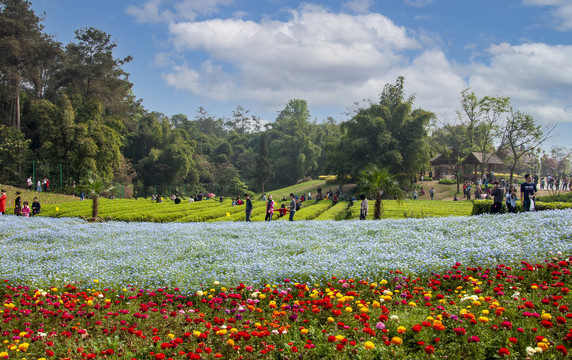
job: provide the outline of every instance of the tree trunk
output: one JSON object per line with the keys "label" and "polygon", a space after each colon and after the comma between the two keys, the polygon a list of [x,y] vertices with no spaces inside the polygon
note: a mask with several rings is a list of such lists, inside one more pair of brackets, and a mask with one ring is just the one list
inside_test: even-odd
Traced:
{"label": "tree trunk", "polygon": [[374,219],[378,220],[381,219],[382,207],[382,200],[381,198],[382,196],[380,191],[378,191],[376,198],[374,209]]}
{"label": "tree trunk", "polygon": [[92,216],[94,221],[96,221],[98,217],[98,200],[99,196],[97,195],[95,195],[93,199],[92,210]]}
{"label": "tree trunk", "polygon": [[265,188],[265,183],[266,182],[262,181],[261,186],[261,192],[263,196],[265,192],[265,190],[264,192]]}

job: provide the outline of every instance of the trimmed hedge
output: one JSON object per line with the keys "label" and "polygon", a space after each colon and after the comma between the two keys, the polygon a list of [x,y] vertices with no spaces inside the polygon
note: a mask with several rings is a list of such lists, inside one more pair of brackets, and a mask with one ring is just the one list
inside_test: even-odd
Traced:
{"label": "trimmed hedge", "polygon": [[[544,202],[536,201],[535,206],[537,211],[553,210],[562,209],[572,209],[572,203],[556,202]],[[486,214],[490,213],[490,209],[493,203],[493,200],[474,200],[473,203],[473,207],[471,215],[475,215]],[[523,212],[524,210],[520,201],[516,202],[516,212]],[[501,210],[501,213],[506,213],[507,211],[506,204],[503,202]]]}
{"label": "trimmed hedge", "polygon": [[438,183],[440,184],[451,185],[456,184],[457,182],[456,180],[444,179],[440,179]]}
{"label": "trimmed hedge", "polygon": [[572,202],[572,191],[568,192],[559,194],[554,196],[555,197],[549,195],[547,196],[538,196],[537,199],[542,202]]}

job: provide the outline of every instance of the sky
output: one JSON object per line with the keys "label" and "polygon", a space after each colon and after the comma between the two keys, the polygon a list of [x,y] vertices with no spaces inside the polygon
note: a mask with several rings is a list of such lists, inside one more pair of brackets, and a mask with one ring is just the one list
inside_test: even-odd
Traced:
{"label": "sky", "polygon": [[291,98],[307,100],[312,118],[319,122],[331,117],[338,121],[348,120],[347,111],[353,105],[367,99],[377,101],[386,83],[394,83],[399,75],[405,77],[405,94],[415,96],[415,106],[434,112],[441,119],[455,120],[462,90],[469,89],[479,97],[490,96],[509,96],[514,109],[530,114],[541,124],[555,124],[558,135],[547,146],[564,146],[572,149],[572,0],[377,0],[318,1],[274,0],[102,0],[96,1],[60,0],[31,0],[32,7],[37,14],[45,14],[44,29],[64,45],[74,40],[74,30],[86,27],[95,27],[108,33],[117,44],[114,54],[118,59],[130,55],[135,59],[124,67],[134,85],[133,91],[146,109],[167,115],[184,114],[193,119],[201,106],[217,117],[230,117],[238,105],[266,121],[273,121]]}

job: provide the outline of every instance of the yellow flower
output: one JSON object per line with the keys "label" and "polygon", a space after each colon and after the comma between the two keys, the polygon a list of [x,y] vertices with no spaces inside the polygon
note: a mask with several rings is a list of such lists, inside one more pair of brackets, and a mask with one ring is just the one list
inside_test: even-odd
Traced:
{"label": "yellow flower", "polygon": [[227,342],[228,345],[233,346],[234,346],[235,342],[231,339],[228,339]]}
{"label": "yellow flower", "polygon": [[552,318],[552,317],[550,313],[544,313],[541,315],[541,319],[544,320],[551,320]]}
{"label": "yellow flower", "polygon": [[375,348],[375,344],[373,342],[369,341],[366,341],[364,345],[365,349],[370,350]]}
{"label": "yellow flower", "polygon": [[406,328],[404,326],[400,326],[397,328],[397,332],[401,334],[405,333],[406,332]]}
{"label": "yellow flower", "polygon": [[490,320],[486,317],[484,316],[480,316],[482,317],[479,317],[479,322],[484,323],[488,323],[489,321]]}
{"label": "yellow flower", "polygon": [[308,334],[309,330],[305,328],[303,329],[301,329],[301,333],[305,335]]}
{"label": "yellow flower", "polygon": [[536,345],[539,347],[544,351],[548,350],[549,346],[549,344],[545,342],[540,342]]}
{"label": "yellow flower", "polygon": [[337,341],[341,341],[344,340],[344,336],[342,335],[336,335],[335,337]]}
{"label": "yellow flower", "polygon": [[93,282],[96,284],[100,283],[99,282],[99,280],[97,279],[93,279]]}
{"label": "yellow flower", "polygon": [[327,321],[329,322],[333,322],[336,320],[332,317],[328,317]]}
{"label": "yellow flower", "polygon": [[400,338],[398,337],[394,337],[391,339],[391,343],[397,345],[401,345],[403,342],[404,341]]}
{"label": "yellow flower", "polygon": [[23,343],[18,346],[18,348],[19,350],[24,352],[28,350],[29,344],[27,343]]}
{"label": "yellow flower", "polygon": [[531,289],[535,290],[538,289],[538,286],[534,285],[533,286],[532,284]]}
{"label": "yellow flower", "polygon": [[352,312],[352,308],[350,307],[346,307],[345,310],[347,312]]}
{"label": "yellow flower", "polygon": [[170,339],[172,339],[176,336],[174,334],[170,333],[167,335]]}

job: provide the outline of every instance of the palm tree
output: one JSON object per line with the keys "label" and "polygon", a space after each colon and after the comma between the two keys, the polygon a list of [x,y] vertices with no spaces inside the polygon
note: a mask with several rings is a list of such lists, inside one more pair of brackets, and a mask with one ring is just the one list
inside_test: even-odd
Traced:
{"label": "palm tree", "polygon": [[361,188],[364,192],[375,195],[374,219],[381,219],[381,215],[383,211],[383,203],[382,199],[384,195],[395,199],[401,204],[403,197],[403,193],[394,175],[391,174],[387,168],[381,169],[374,165],[370,165],[366,169],[362,170],[358,181]]}
{"label": "palm tree", "polygon": [[92,220],[97,221],[99,209],[98,202],[99,197],[104,193],[110,191],[114,187],[106,185],[103,181],[90,177],[83,184],[78,187],[82,191],[87,195],[93,199],[92,208]]}

